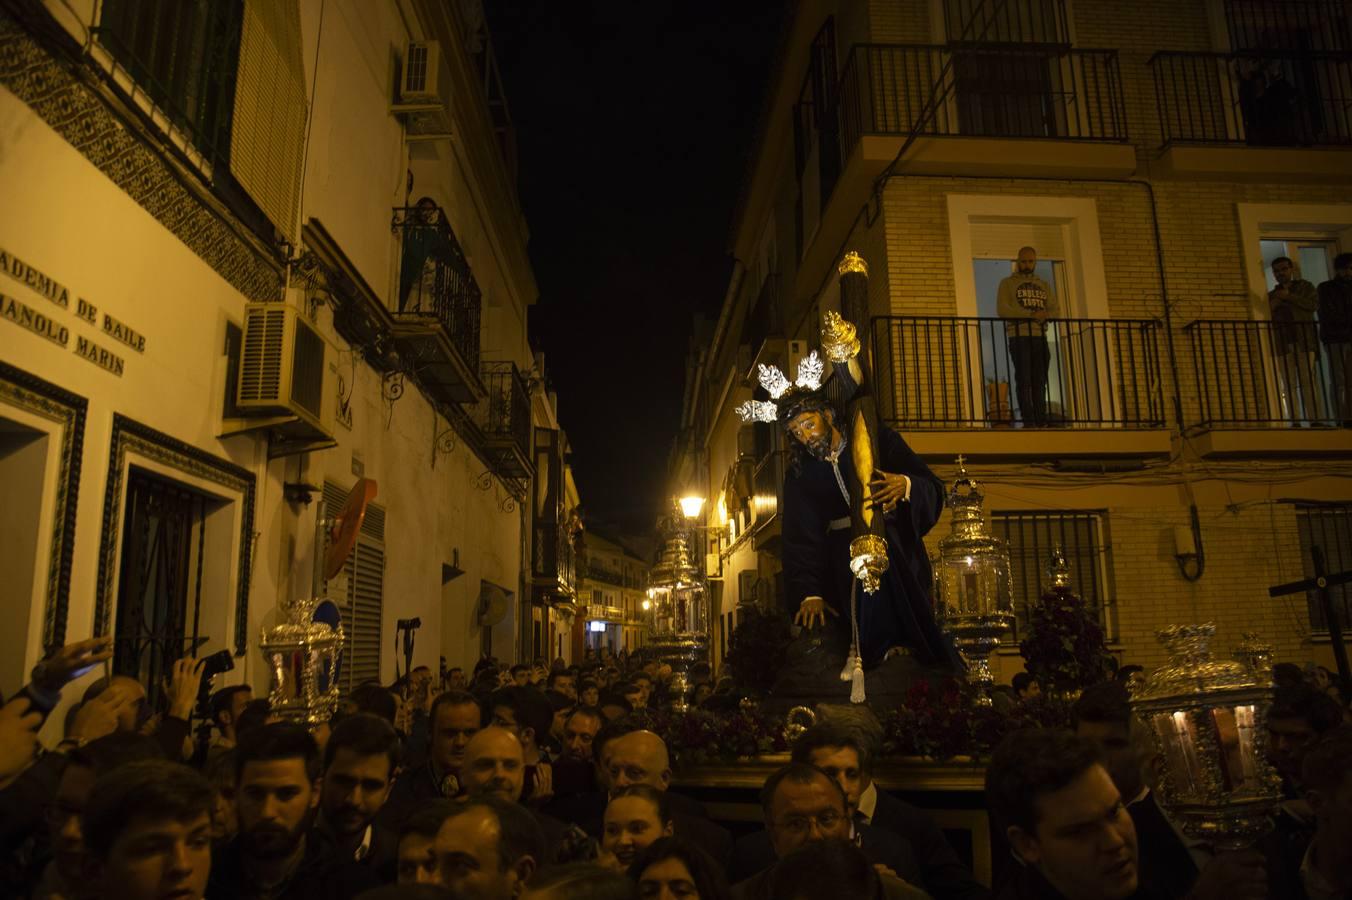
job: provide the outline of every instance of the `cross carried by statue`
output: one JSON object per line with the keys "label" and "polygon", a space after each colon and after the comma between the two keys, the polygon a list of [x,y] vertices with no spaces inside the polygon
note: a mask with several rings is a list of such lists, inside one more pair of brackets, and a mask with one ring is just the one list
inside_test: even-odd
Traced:
{"label": "cross carried by statue", "polygon": [[1320,546],[1311,546],[1311,553],[1314,570],[1314,577],[1269,588],[1269,595],[1274,598],[1301,592],[1315,591],[1326,622],[1342,688],[1345,698],[1352,690],[1352,675],[1349,671],[1349,663],[1341,626],[1329,588],[1352,582],[1352,570],[1334,574],[1326,574],[1324,553]]}

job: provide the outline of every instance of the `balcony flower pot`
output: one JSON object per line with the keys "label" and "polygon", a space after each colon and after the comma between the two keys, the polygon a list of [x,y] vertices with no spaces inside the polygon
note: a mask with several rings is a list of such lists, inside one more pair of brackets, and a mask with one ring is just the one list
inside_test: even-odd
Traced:
{"label": "balcony flower pot", "polygon": [[987,380],[984,386],[986,409],[986,418],[991,425],[997,427],[1012,427],[1014,419],[1009,397],[1010,389],[1008,381],[1004,380]]}

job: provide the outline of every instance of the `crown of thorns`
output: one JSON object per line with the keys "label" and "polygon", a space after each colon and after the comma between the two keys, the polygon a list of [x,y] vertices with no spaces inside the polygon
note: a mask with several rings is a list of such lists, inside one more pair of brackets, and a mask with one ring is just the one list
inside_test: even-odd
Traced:
{"label": "crown of thorns", "polygon": [[799,362],[795,380],[790,382],[784,372],[775,366],[760,365],[758,379],[770,396],[770,401],[749,400],[739,405],[735,410],[744,422],[756,421],[773,423],[779,420],[782,406],[797,405],[794,401],[820,390],[824,368],[824,363],[815,350]]}

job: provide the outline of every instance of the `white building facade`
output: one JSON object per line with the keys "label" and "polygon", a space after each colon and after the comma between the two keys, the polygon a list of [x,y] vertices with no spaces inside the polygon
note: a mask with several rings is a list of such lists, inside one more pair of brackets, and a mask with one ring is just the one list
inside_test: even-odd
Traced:
{"label": "white building facade", "polygon": [[473,5],[401,0],[253,0],[182,7],[174,23],[136,0],[76,1],[35,6],[22,22],[0,11],[0,190],[6,198],[0,234],[0,494],[8,578],[0,684],[16,688],[46,648],[93,635],[116,635],[115,670],[153,680],[182,652],[231,651],[237,668],[220,681],[267,685],[257,638],[285,603],[313,591],[319,498],[332,514],[362,477],[378,485],[350,558],[326,589],[341,611],[349,645],[343,687],[374,677],[386,682],[406,666],[403,648],[393,651],[399,620],[418,620],[413,665],[471,665],[483,653],[511,660],[540,649],[531,632],[554,614],[529,600],[536,427],[558,434],[553,395],[543,393],[526,340],[526,316],[536,294],[515,186],[511,130],[482,16]]}

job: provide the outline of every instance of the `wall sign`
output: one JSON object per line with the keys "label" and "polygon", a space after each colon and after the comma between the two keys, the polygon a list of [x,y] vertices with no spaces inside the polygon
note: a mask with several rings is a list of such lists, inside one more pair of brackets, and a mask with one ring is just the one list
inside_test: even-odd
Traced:
{"label": "wall sign", "polygon": [[[70,345],[70,328],[14,298],[0,293],[0,318],[7,319],[32,332],[63,347]],[[70,291],[54,279],[0,248],[0,270],[64,309],[70,309]],[[125,372],[125,361],[123,357],[90,339],[77,335],[74,351],[80,357],[119,377]],[[138,331],[105,312],[101,316],[102,333],[140,353],[145,353],[146,337]],[[77,298],[75,314],[80,321],[97,326],[101,322],[97,306],[83,298]]]}
{"label": "wall sign", "polygon": [[77,355],[119,377],[123,374],[125,364],[124,359],[83,336],[77,336],[75,350]]}
{"label": "wall sign", "polygon": [[12,278],[30,288],[63,308],[69,308],[69,290],[50,277],[0,248],[0,269]]}
{"label": "wall sign", "polygon": [[22,327],[63,347],[67,346],[69,341],[69,330],[66,326],[60,325],[47,316],[33,309],[15,298],[0,294],[0,317],[11,320]]}

